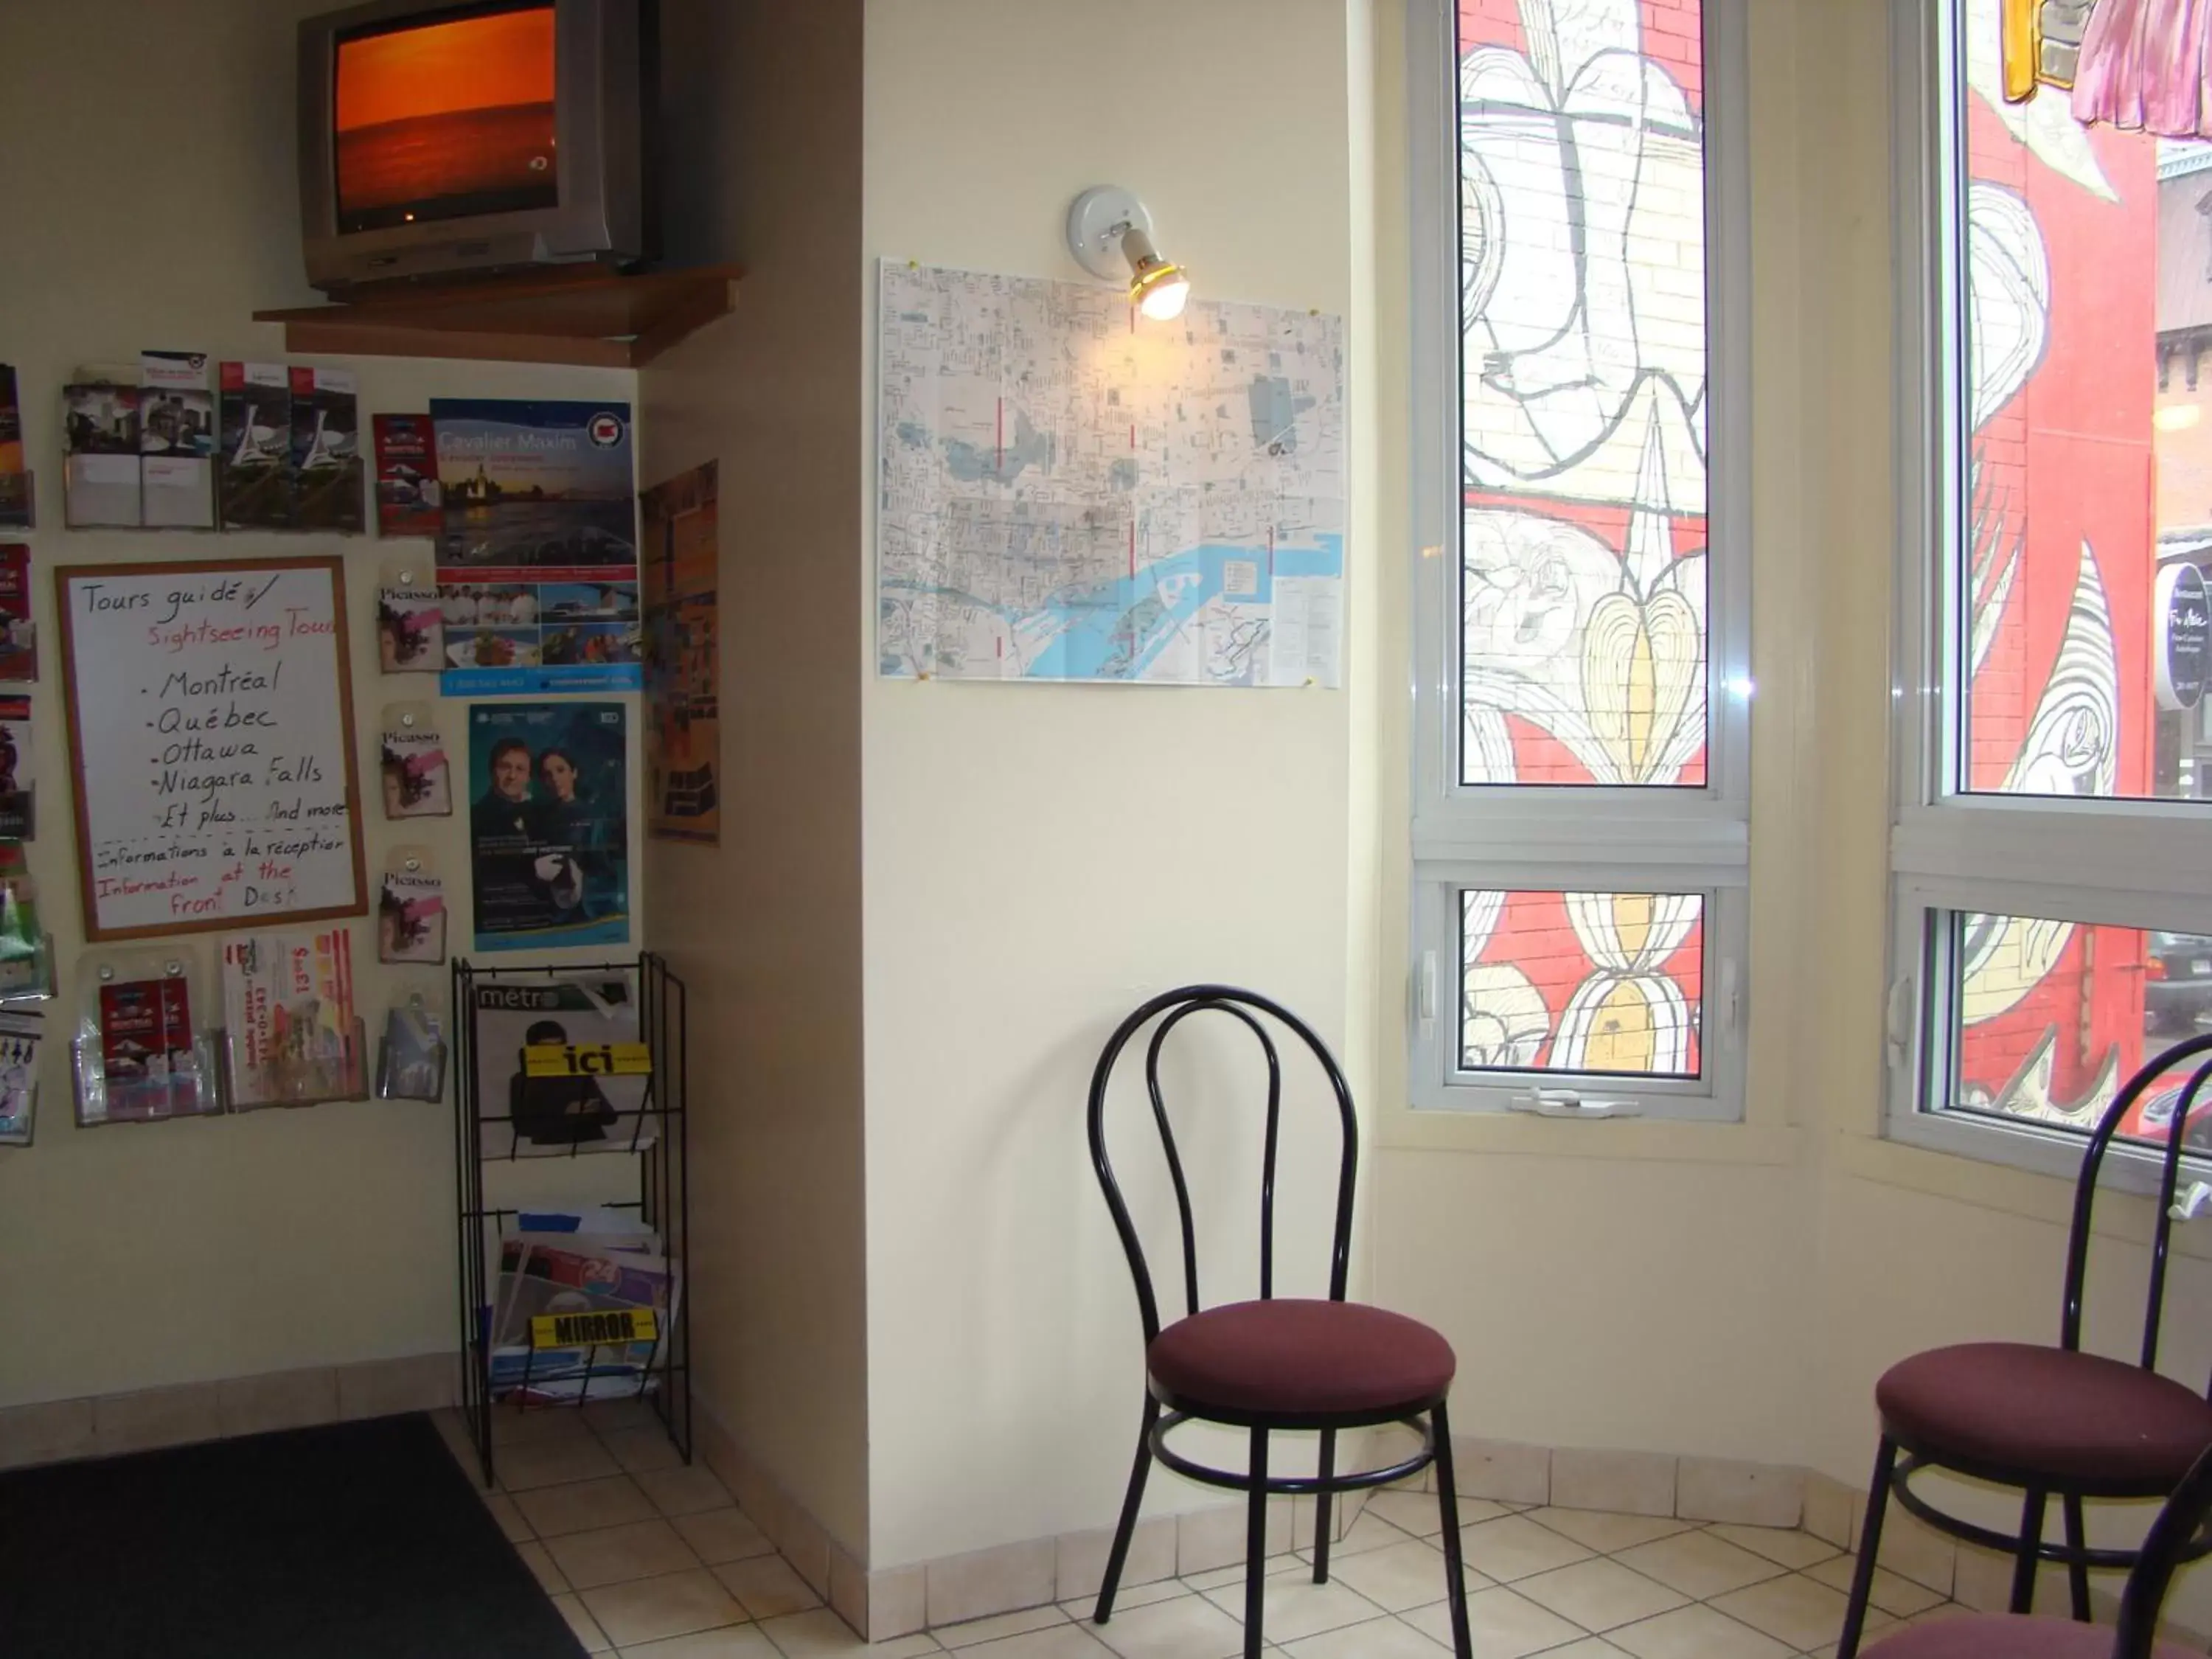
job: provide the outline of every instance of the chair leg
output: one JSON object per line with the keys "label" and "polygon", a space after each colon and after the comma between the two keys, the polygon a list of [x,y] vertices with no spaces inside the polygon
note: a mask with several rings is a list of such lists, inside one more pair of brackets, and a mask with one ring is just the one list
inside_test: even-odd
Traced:
{"label": "chair leg", "polygon": [[2014,1614],[2027,1614],[2032,1609],[2047,1498],[2047,1492],[2031,1488],[2025,1495],[2009,1609]]}
{"label": "chair leg", "polygon": [[1885,1511],[1894,1475],[1895,1443],[1885,1436],[1880,1443],[1861,1527],[1856,1560],[1836,1659],[1855,1659],[1861,1640],[1872,1587]]}
{"label": "chair leg", "polygon": [[2067,1541],[2073,1558],[2068,1563],[2072,1617],[2076,1622],[2091,1623],[2087,1564],[2084,1557],[2086,1533],[2082,1498],[2077,1494],[2068,1494],[2062,1499]]}
{"label": "chair leg", "polygon": [[1248,1498],[1248,1530],[1243,1654],[1246,1659],[1262,1659],[1262,1614],[1267,1549],[1268,1431],[1256,1426],[1250,1431],[1250,1488]]}
{"label": "chair leg", "polygon": [[1313,1582],[1318,1584],[1328,1583],[1333,1496],[1327,1485],[1334,1474],[1335,1431],[1322,1431],[1320,1437],[1318,1474],[1322,1485],[1316,1494],[1316,1527],[1313,1550]]}
{"label": "chair leg", "polygon": [[1151,1437],[1160,1411],[1159,1403],[1147,1393],[1130,1480],[1094,1610],[1094,1622],[1103,1625],[1109,1620],[1142,1499],[1152,1461]]}
{"label": "chair leg", "polygon": [[1440,1401],[1431,1413],[1431,1430],[1436,1443],[1435,1468],[1443,1528],[1442,1541],[1449,1586],[1448,1597],[1455,1659],[1473,1659],[1456,1498],[1455,1476],[1446,1407]]}

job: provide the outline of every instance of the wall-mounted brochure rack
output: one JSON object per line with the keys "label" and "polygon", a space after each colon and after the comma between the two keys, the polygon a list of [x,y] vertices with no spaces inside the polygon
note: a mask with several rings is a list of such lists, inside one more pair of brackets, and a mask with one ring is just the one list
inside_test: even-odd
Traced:
{"label": "wall-mounted brochure rack", "polygon": [[[452,970],[463,1415],[487,1486],[493,1485],[496,1413],[569,1407],[624,1398],[642,1400],[688,1464],[693,1455],[690,1328],[685,989],[663,958],[648,951],[628,961],[554,968],[486,968],[457,958]],[[605,1161],[615,1197],[580,1209],[574,1196],[534,1206],[530,1176],[549,1159]],[[572,1164],[553,1185],[572,1195],[579,1184]]]}

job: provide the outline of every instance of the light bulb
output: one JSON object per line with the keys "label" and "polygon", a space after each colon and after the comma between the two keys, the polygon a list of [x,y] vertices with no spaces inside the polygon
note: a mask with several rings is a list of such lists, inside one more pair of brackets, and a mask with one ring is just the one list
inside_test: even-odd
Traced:
{"label": "light bulb", "polygon": [[1186,272],[1178,265],[1162,258],[1145,230],[1133,226],[1123,230],[1121,249],[1130,265],[1129,300],[1148,319],[1168,321],[1182,314],[1188,297],[1190,284]]}
{"label": "light bulb", "polygon": [[1143,316],[1153,320],[1166,321],[1181,316],[1189,295],[1190,283],[1179,267],[1164,264],[1132,282],[1132,295]]}

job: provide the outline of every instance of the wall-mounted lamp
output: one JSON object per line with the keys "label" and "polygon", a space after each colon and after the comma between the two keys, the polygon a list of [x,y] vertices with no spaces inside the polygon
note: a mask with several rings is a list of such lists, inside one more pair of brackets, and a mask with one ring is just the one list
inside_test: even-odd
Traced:
{"label": "wall-mounted lamp", "polygon": [[1130,301],[1148,318],[1164,321],[1180,315],[1189,295],[1189,277],[1182,267],[1162,258],[1152,240],[1152,221],[1142,203],[1132,193],[1118,187],[1099,186],[1085,191],[1070,207],[1067,223],[1067,242],[1076,258],[1093,275],[1109,281],[1120,280],[1126,262]]}

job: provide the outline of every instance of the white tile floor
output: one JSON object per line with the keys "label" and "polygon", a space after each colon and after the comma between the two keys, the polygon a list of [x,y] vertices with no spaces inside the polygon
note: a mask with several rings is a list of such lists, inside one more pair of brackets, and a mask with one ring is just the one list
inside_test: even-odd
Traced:
{"label": "white tile floor", "polygon": [[[1125,1588],[1109,1625],[1091,1625],[1089,1601],[1042,1607],[868,1645],[860,1643],[781,1559],[704,1467],[683,1468],[657,1429],[645,1433],[639,1406],[500,1416],[499,1492],[484,1495],[495,1516],[590,1651],[629,1659],[890,1659],[957,1651],[967,1659],[1232,1659],[1242,1651],[1243,1567]],[[1832,1659],[1851,1559],[1803,1533],[1464,1500],[1460,1513],[1476,1659]],[[1332,1555],[1332,1583],[1315,1586],[1304,1550],[1271,1559],[1265,1613],[1269,1652],[1298,1659],[1431,1659],[1450,1650],[1438,1515],[1430,1494],[1378,1492]],[[1878,1575],[1868,1631],[1959,1611],[1936,1594],[1886,1571]],[[448,1413],[441,1425],[459,1455],[459,1421]]]}

